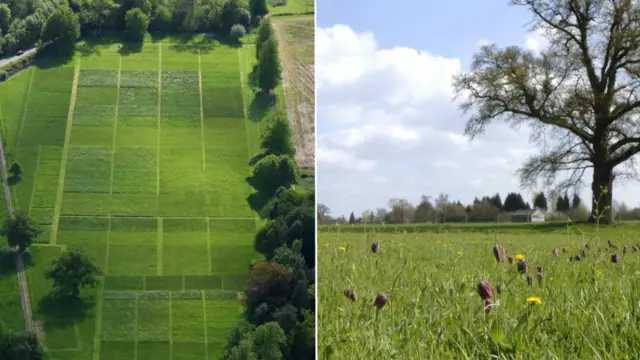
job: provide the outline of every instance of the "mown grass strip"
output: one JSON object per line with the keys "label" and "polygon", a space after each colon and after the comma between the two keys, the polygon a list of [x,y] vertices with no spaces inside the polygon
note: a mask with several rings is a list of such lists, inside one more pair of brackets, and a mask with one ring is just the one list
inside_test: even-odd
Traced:
{"label": "mown grass strip", "polygon": [[209,359],[208,348],[208,344],[207,327],[207,323],[206,302],[206,298],[205,293],[206,292],[202,291],[202,296],[203,316],[203,323],[204,335],[205,355],[205,359]]}
{"label": "mown grass strip", "polygon": [[205,161],[205,146],[204,117],[203,98],[202,75],[201,54],[199,49],[198,52],[198,76],[199,86],[200,108],[201,134],[202,159],[203,170],[207,169],[206,168]]}
{"label": "mown grass strip", "polygon": [[157,117],[157,159],[156,163],[157,165],[157,171],[156,178],[157,184],[156,195],[160,195],[160,157],[161,121],[161,108],[162,86],[162,43],[159,43],[159,58],[158,81],[158,94]]}
{"label": "mown grass strip", "polygon": [[18,137],[16,143],[17,146],[21,145],[20,144],[20,140],[22,135],[25,122],[26,122],[28,102],[30,97],[33,81],[33,80],[35,76],[36,69],[32,67],[30,78],[28,84],[27,91],[25,97],[23,101],[22,110],[22,116]]}
{"label": "mown grass strip", "polygon": [[72,89],[65,133],[65,138],[58,182],[58,186],[53,217],[53,222],[51,230],[51,243],[56,245],[57,237],[57,232],[64,189],[64,184],[70,144],[71,133],[73,121],[73,117],[75,106],[81,62],[80,58],[78,58],[75,67]]}
{"label": "mown grass strip", "polygon": [[32,205],[34,196],[36,191],[36,186],[38,177],[39,165],[40,160],[41,156],[42,147],[38,145],[38,153],[35,170],[34,171],[34,176],[32,190],[30,199],[29,203],[28,214],[31,214]]}
{"label": "mown grass strip", "polygon": [[101,339],[102,323],[103,314],[104,292],[105,280],[108,269],[109,257],[109,247],[111,231],[111,218],[109,215],[108,219],[107,234],[105,254],[105,264],[104,275],[98,286],[98,289],[96,297],[96,310],[94,331],[93,344],[93,360],[100,360]]}
{"label": "mown grass strip", "polygon": [[114,125],[112,148],[111,166],[110,175],[110,188],[109,193],[113,195],[113,188],[114,170],[116,149],[117,131],[118,117],[120,97],[121,74],[122,64],[122,56],[119,56],[119,63],[117,75],[116,98],[115,110]]}
{"label": "mown grass strip", "polygon": [[162,276],[163,259],[163,221],[161,217],[158,217],[157,232],[157,274],[158,276]]}

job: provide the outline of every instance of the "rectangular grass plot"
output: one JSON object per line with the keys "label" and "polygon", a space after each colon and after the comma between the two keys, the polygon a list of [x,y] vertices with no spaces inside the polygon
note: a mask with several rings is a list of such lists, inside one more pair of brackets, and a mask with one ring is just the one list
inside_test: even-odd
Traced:
{"label": "rectangular grass plot", "polygon": [[135,321],[136,318],[135,299],[105,299],[103,303],[102,312],[102,327],[101,336],[103,341],[132,341],[136,335]]}
{"label": "rectangular grass plot", "polygon": [[140,71],[132,70],[130,71],[121,71],[120,84],[120,88],[138,87],[147,88],[157,88],[159,84],[159,76],[157,71]]}
{"label": "rectangular grass plot", "polygon": [[115,155],[113,174],[113,192],[122,193],[151,193],[155,194],[157,189],[157,151],[152,148],[117,147]]}
{"label": "rectangular grass plot", "polygon": [[[137,345],[137,359],[169,360],[172,360],[171,353],[171,346],[169,342],[161,342],[139,341]],[[174,356],[174,359],[183,359],[188,360],[188,358],[182,358]],[[205,359],[203,357],[196,359]]]}
{"label": "rectangular grass plot", "polygon": [[119,342],[105,341],[101,342],[100,347],[100,359],[135,359],[135,342],[131,341],[131,339],[127,339],[130,341],[117,341]]}
{"label": "rectangular grass plot", "polygon": [[160,290],[171,291],[178,291],[182,290],[183,286],[183,276],[145,276],[145,291],[156,291]]}
{"label": "rectangular grass plot", "polygon": [[110,189],[111,159],[111,153],[110,149],[104,148],[72,147],[69,153],[65,184],[65,192],[85,192],[108,193]]}
{"label": "rectangular grass plot", "polygon": [[107,105],[115,105],[117,98],[117,89],[112,87],[93,87],[89,88],[82,88],[77,91],[75,106],[82,106]]}
{"label": "rectangular grass plot", "polygon": [[26,118],[20,135],[19,144],[22,146],[33,146],[37,145],[52,146],[60,146],[64,145],[64,141],[67,121],[66,117],[60,117],[58,118]]}
{"label": "rectangular grass plot", "polygon": [[173,342],[204,343],[204,302],[199,298],[198,300],[172,300],[172,336]]}
{"label": "rectangular grass plot", "polygon": [[169,315],[170,300],[138,300],[138,325],[137,330],[139,342],[167,342],[170,340]]}
{"label": "rectangular grass plot", "polygon": [[240,118],[244,117],[244,105],[241,87],[237,86],[238,87],[224,87],[208,88],[203,91],[203,108],[205,117],[222,118],[230,118],[235,117]]}
{"label": "rectangular grass plot", "polygon": [[200,92],[178,90],[172,89],[162,89],[162,107],[191,107],[195,108],[200,109]]}
{"label": "rectangular grass plot", "polygon": [[78,87],[117,87],[117,71],[113,70],[103,70],[85,69],[81,69],[78,80]]}
{"label": "rectangular grass plot", "polygon": [[73,125],[112,125],[115,120],[115,111],[116,107],[113,105],[94,105],[88,106],[76,105],[74,110],[73,121]]}
{"label": "rectangular grass plot", "polygon": [[157,88],[135,87],[131,87],[127,88],[121,88],[119,96],[119,106],[134,106],[138,105],[151,106],[157,107],[158,101],[158,92]]}
{"label": "rectangular grass plot", "polygon": [[69,110],[70,95],[65,93],[31,93],[29,99],[27,106],[27,118],[67,118]]}
{"label": "rectangular grass plot", "polygon": [[128,290],[143,291],[143,284],[144,280],[142,276],[106,276],[104,279],[104,286],[105,290],[110,290],[121,291]]}
{"label": "rectangular grass plot", "polygon": [[192,71],[183,71],[179,72],[162,72],[162,86],[163,92],[165,89],[170,90],[180,90],[188,92],[199,92],[199,77],[198,72]]}
{"label": "rectangular grass plot", "polygon": [[186,232],[164,232],[163,237],[163,274],[182,275],[202,275],[209,274],[207,252],[207,236],[206,232],[190,231]]}

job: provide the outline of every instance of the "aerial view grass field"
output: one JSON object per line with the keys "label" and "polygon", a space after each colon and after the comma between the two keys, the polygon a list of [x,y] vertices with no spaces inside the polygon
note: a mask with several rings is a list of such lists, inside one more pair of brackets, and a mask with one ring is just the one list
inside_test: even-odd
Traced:
{"label": "aerial view grass field", "polygon": [[[427,225],[415,226],[367,226],[324,227],[318,235],[319,267],[319,355],[338,359],[409,358],[457,359],[522,358],[597,359],[632,359],[640,356],[640,347],[635,339],[639,337],[640,275],[636,270],[640,264],[638,223],[628,223],[605,229],[577,225],[549,224],[535,228],[531,224],[452,226]],[[479,288],[480,281],[488,281],[492,290],[488,313]],[[496,239],[506,251],[503,262],[498,262],[493,251]],[[520,255],[527,262],[527,271],[519,274],[518,265]],[[372,251],[373,242],[380,243],[377,252]],[[614,254],[621,256],[618,264],[612,261]],[[554,256],[554,248],[558,248],[558,257]]]}
{"label": "aerial view grass field", "polygon": [[[15,208],[28,212],[44,230],[27,261],[27,274],[35,325],[53,359],[217,359],[225,346],[228,329],[235,324],[242,309],[237,296],[244,288],[249,264],[254,257],[253,238],[259,223],[246,198],[252,192],[245,179],[251,172],[246,160],[258,150],[259,122],[249,114],[253,95],[246,82],[255,58],[252,46],[227,46],[207,37],[188,42],[173,40],[145,43],[140,52],[129,52],[119,44],[87,46],[70,61],[62,65],[44,63],[32,67],[0,86],[0,113],[8,161],[18,161],[25,167],[21,183],[13,187]],[[83,303],[65,307],[49,297],[52,283],[44,278],[44,271],[61,250],[71,246],[82,248],[106,274],[97,289],[82,291]],[[14,272],[6,276],[0,272],[0,304],[20,310],[19,295],[4,297],[4,290],[18,292]]]}

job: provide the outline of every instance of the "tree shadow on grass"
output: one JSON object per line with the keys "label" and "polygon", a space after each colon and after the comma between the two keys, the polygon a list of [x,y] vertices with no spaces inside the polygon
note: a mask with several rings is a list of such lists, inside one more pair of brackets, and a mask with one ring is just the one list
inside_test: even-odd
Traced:
{"label": "tree shadow on grass", "polygon": [[[4,245],[0,247],[0,276],[11,275],[16,274],[15,251],[8,246]],[[22,254],[22,258],[23,264],[25,270],[33,265],[32,257],[30,252],[27,251]]]}
{"label": "tree shadow on grass", "polygon": [[37,68],[42,69],[42,70],[60,67],[64,65],[70,64],[73,60],[73,54],[55,54],[39,53],[36,57],[37,60],[35,64]]}
{"label": "tree shadow on grass", "polygon": [[17,185],[22,182],[22,178],[20,176],[12,175],[7,178],[7,181],[10,186],[12,186]]}
{"label": "tree shadow on grass", "polygon": [[250,104],[249,108],[250,116],[250,120],[254,122],[259,122],[271,111],[275,108],[276,96],[263,91],[259,91],[254,94],[254,97]]}
{"label": "tree shadow on grass", "polygon": [[45,319],[45,330],[60,328],[65,328],[71,326],[87,317],[90,310],[95,307],[95,301],[94,297],[88,298],[79,297],[81,298],[60,295],[52,291],[40,301],[38,305],[38,311]]}
{"label": "tree shadow on grass", "polygon": [[197,38],[191,34],[183,34],[174,38],[179,42],[172,43],[169,47],[171,50],[179,52],[189,52],[195,54],[206,54],[217,47],[221,43],[217,37],[213,35],[203,35]]}
{"label": "tree shadow on grass", "polygon": [[118,51],[119,54],[123,56],[127,56],[133,54],[142,52],[143,42],[123,42]]}
{"label": "tree shadow on grass", "polygon": [[270,196],[269,196],[263,192],[255,192],[247,197],[247,201],[252,209],[259,214],[262,214],[263,209],[267,205],[270,200]]}

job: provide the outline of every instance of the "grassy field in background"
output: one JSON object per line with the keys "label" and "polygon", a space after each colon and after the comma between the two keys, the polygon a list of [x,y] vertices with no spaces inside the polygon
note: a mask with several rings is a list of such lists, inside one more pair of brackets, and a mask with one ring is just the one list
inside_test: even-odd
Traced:
{"label": "grassy field in background", "polygon": [[283,0],[268,0],[267,3],[268,3],[269,13],[273,15],[284,14],[296,14],[309,13],[314,11],[314,2],[309,0],[286,0],[286,5],[281,5],[275,6],[273,5],[279,3]]}
{"label": "grassy field in background", "polygon": [[[252,190],[244,179],[251,173],[247,161],[257,150],[263,113],[247,82],[255,58],[252,44],[233,48],[203,36],[186,41],[175,39],[145,43],[141,50],[132,52],[116,43],[100,45],[82,44],[78,56],[64,64],[38,64],[0,86],[0,111],[8,161],[19,161],[24,167],[23,181],[12,188],[16,207],[31,214],[45,230],[32,250],[27,275],[35,319],[44,332],[44,342],[53,359],[217,359],[226,344],[227,333],[239,316],[238,292],[243,290],[250,261],[257,256],[252,245],[258,222],[246,199]],[[50,298],[52,283],[44,278],[44,270],[68,246],[83,248],[106,274],[98,289],[82,291],[83,302],[69,307]],[[18,327],[22,317],[14,271],[0,272],[0,302],[4,319],[5,305],[18,316],[8,322]]]}
{"label": "grassy field in background", "polygon": [[[363,226],[343,227],[323,227],[318,236],[319,328],[319,355],[337,359],[408,358],[458,359],[467,358],[493,358],[632,359],[640,356],[640,296],[640,252],[632,252],[631,246],[640,243],[637,224],[631,223],[597,230],[594,226],[555,226],[554,230],[540,231],[524,224],[517,227],[483,225],[491,231],[482,231],[478,225],[440,227],[424,225],[416,227],[369,226],[366,233]],[[497,263],[492,252],[496,234],[509,255],[524,254],[534,286],[529,287],[524,275],[518,274],[515,263]],[[496,304],[487,316],[484,311],[484,305],[476,290],[481,279],[487,281],[493,286]],[[390,295],[386,306],[378,312],[372,305],[379,291]],[[351,286],[355,292],[356,302],[349,301],[342,292]],[[569,261],[569,257],[583,251],[588,255],[580,261]],[[537,281],[537,266],[543,267],[544,280],[540,285]],[[528,297],[540,297],[541,305],[527,305]],[[623,258],[619,264],[611,263],[611,256],[615,251]],[[374,255],[370,249],[374,241],[380,242],[380,250]],[[619,248],[609,249],[606,240],[612,240]],[[500,282],[505,287],[499,295],[495,287]],[[560,257],[554,257],[551,250],[560,248]],[[623,245],[629,250],[623,254]]]}

